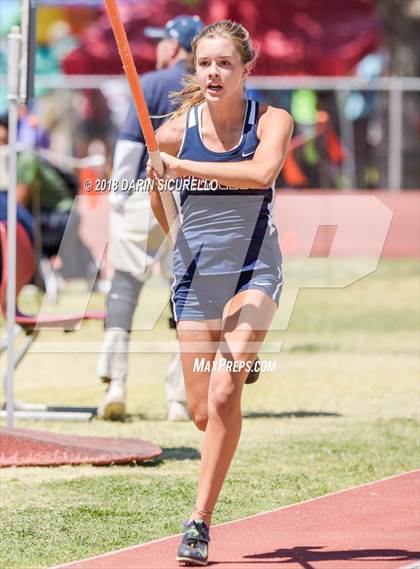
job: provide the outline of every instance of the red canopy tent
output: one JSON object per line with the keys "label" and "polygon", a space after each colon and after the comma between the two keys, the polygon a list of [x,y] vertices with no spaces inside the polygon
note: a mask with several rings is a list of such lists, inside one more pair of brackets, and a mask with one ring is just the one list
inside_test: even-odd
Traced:
{"label": "red canopy tent", "polygon": [[[153,70],[155,61],[155,50],[153,44],[142,35],[143,28],[150,25],[162,25],[170,18],[182,13],[199,14],[205,23],[227,18],[238,21],[245,25],[261,48],[256,72],[259,75],[345,75],[350,73],[356,64],[364,55],[377,49],[382,43],[381,28],[375,12],[373,0],[348,0],[341,2],[334,0],[212,0],[197,2],[195,7],[191,7],[192,2],[181,2],[173,0],[150,0],[133,3],[120,0],[120,10],[136,63],[142,71]],[[63,62],[63,70],[69,74],[121,74],[122,68],[107,16],[102,10],[98,20],[85,30],[81,38],[81,45],[67,55]]]}

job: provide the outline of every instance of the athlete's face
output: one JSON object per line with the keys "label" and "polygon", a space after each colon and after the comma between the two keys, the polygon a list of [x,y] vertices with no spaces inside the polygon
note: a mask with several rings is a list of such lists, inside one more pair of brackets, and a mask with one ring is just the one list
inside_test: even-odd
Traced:
{"label": "athlete's face", "polygon": [[196,50],[196,72],[198,81],[201,89],[205,97],[208,102],[216,102],[237,95],[242,96],[245,79],[249,71],[247,66],[242,63],[240,55],[236,47],[230,40],[220,37],[204,38],[198,42]]}

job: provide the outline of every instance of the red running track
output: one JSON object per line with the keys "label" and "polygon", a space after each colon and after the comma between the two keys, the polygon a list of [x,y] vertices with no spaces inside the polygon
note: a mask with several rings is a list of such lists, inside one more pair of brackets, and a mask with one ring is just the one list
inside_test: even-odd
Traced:
{"label": "red running track", "polygon": [[[339,492],[262,514],[216,526],[211,529],[210,558],[209,565],[222,569],[267,569],[271,568],[302,569],[407,569],[420,568],[420,474],[419,470]],[[59,566],[74,569],[171,569],[179,567],[174,560],[179,540],[177,536],[133,547],[81,561]]]}

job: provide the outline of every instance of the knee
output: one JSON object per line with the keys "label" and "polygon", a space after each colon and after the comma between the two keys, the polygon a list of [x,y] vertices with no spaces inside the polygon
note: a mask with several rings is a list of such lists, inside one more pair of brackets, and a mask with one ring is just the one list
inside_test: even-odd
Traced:
{"label": "knee", "polygon": [[195,418],[193,419],[196,426],[200,431],[205,432],[207,427],[208,419],[208,417],[203,417],[201,418]]}
{"label": "knee", "polygon": [[208,414],[206,410],[201,409],[197,409],[195,410],[190,410],[191,416],[194,423],[198,429],[199,430],[203,432],[205,431],[207,426],[208,420]]}
{"label": "knee", "polygon": [[209,411],[221,417],[230,415],[235,406],[240,399],[238,397],[238,391],[233,382],[227,382],[215,387],[210,394],[209,401]]}
{"label": "knee", "polygon": [[138,299],[143,283],[139,281],[128,272],[116,271],[112,282],[112,286],[107,299],[107,315],[105,325],[105,329],[116,328],[120,328],[126,330],[131,330],[133,317],[136,307]]}

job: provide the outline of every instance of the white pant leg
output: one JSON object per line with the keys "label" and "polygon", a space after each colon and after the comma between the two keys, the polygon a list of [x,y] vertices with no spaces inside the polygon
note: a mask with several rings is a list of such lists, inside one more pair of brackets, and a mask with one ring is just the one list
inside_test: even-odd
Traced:
{"label": "white pant leg", "polygon": [[127,378],[128,368],[129,334],[126,330],[118,329],[105,330],[101,353],[97,365],[97,375],[99,379],[106,382],[110,381],[114,382],[125,383]]}
{"label": "white pant leg", "polygon": [[139,191],[133,193],[123,204],[119,211],[112,211],[110,219],[110,233],[109,252],[110,260],[114,268],[131,274],[142,281],[146,280],[150,274],[149,270],[154,261],[156,253],[163,238],[163,232],[154,217],[151,209],[149,196],[147,192]]}
{"label": "white pant leg", "polygon": [[178,351],[173,357],[168,367],[165,379],[165,387],[166,397],[169,404],[174,400],[185,405],[187,401],[184,380],[182,369],[180,353]]}

